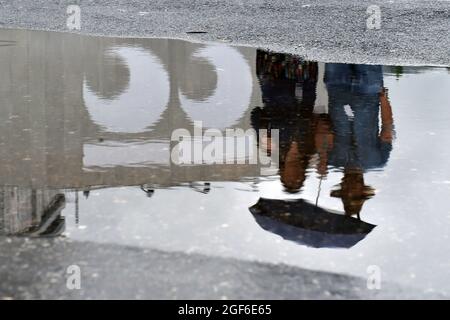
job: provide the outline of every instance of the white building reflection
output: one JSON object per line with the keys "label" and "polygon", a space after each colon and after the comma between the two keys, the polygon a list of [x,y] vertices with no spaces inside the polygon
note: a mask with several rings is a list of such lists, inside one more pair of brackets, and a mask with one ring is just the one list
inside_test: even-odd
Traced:
{"label": "white building reflection", "polygon": [[21,186],[84,189],[95,186],[138,185],[150,182],[160,185],[171,185],[189,181],[236,180],[243,176],[253,176],[259,173],[258,165],[219,165],[179,167],[170,162],[170,137],[173,130],[180,128],[193,129],[193,121],[204,121],[204,126],[222,129],[238,127],[247,130],[250,126],[250,113],[253,107],[261,104],[261,96],[255,69],[256,50],[189,43],[182,41],[154,39],[127,39],[84,37],[72,34],[47,33],[34,31],[1,30],[1,39],[16,41],[15,45],[0,49],[0,136],[1,184]]}
{"label": "white building reflection", "polygon": [[[117,97],[107,98],[99,97],[95,91],[90,89],[85,80],[83,83],[83,101],[93,122],[97,124],[104,130],[109,132],[128,133],[135,133],[144,132],[161,118],[162,113],[167,107],[169,100],[170,88],[168,72],[162,67],[161,62],[157,57],[150,52],[137,48],[120,47],[112,49],[105,54],[105,59],[108,60],[113,55],[117,55],[119,59],[128,69],[129,78],[127,88]],[[115,61],[114,61],[111,67],[114,68]]]}
{"label": "white building reflection", "polygon": [[235,48],[224,45],[210,45],[196,51],[192,56],[193,59],[204,60],[208,62],[213,66],[217,76],[217,84],[211,95],[204,100],[191,99],[180,92],[179,96],[181,107],[192,121],[202,121],[203,125],[208,128],[226,129],[234,127],[238,122],[250,105],[253,87],[252,74],[249,64],[241,53]]}

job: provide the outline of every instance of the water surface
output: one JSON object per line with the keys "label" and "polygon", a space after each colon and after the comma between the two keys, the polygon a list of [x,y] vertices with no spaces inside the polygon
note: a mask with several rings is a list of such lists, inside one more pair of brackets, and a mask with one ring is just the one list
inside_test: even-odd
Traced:
{"label": "water surface", "polygon": [[[110,243],[277,263],[366,277],[368,265],[380,266],[384,280],[426,291],[450,293],[450,203],[450,126],[450,74],[447,68],[437,68],[349,65],[305,61],[298,57],[221,44],[196,44],[178,40],[107,38],[30,31],[0,30],[0,233],[6,238],[11,236],[64,237],[77,241]],[[206,164],[178,165],[171,160],[173,130],[184,128],[193,133],[195,121],[202,121],[203,129],[279,129],[279,165],[277,170],[264,170],[260,164]],[[268,137],[258,136],[256,144],[270,154]]]}

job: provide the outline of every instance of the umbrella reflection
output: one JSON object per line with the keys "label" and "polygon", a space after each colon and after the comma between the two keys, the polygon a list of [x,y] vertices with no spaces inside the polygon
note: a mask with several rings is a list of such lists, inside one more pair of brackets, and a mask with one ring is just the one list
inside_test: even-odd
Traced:
{"label": "umbrella reflection", "polygon": [[357,219],[325,209],[310,203],[302,199],[294,200],[280,200],[260,198],[258,202],[249,209],[258,224],[264,229],[279,235],[285,239],[293,241],[299,244],[317,248],[328,247],[334,247],[349,248],[353,246],[365,237],[375,226]]}

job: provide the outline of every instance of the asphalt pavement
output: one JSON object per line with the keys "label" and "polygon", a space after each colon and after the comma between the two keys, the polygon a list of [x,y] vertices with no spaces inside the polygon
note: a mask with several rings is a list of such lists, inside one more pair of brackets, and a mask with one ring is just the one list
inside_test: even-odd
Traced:
{"label": "asphalt pavement", "polygon": [[[399,65],[450,65],[450,0],[402,0],[398,1],[378,0],[275,0],[154,0],[150,1],[132,0],[98,0],[94,1],[72,0],[0,0],[0,27],[61,31],[67,31],[68,5],[78,4],[80,8],[80,31],[71,31],[85,34],[128,37],[166,37],[202,41],[219,41],[237,45],[245,45],[278,51],[299,54],[309,59],[318,61]],[[367,24],[374,12],[366,13],[370,5],[377,5],[380,10],[380,26],[369,22],[370,29]]]}
{"label": "asphalt pavement", "polygon": [[[150,248],[74,241],[66,238],[51,239],[3,238],[0,241],[0,299],[391,299],[446,298],[436,293],[427,293],[416,288],[403,287],[395,284],[382,282],[380,289],[368,289],[367,279],[338,274],[303,269],[280,264],[270,264],[190,253],[158,251]],[[80,275],[78,279],[72,278],[75,274]],[[76,266],[76,271],[70,266]]]}

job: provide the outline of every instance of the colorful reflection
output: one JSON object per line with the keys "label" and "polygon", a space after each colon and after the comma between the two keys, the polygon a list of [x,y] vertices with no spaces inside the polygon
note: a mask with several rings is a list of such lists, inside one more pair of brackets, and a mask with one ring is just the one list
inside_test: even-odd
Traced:
{"label": "colorful reflection", "polygon": [[[384,167],[389,159],[394,135],[394,124],[392,111],[387,92],[383,85],[382,66],[306,62],[289,55],[271,53],[259,50],[257,54],[257,72],[262,92],[263,106],[255,108],[252,113],[252,124],[255,129],[278,129],[280,133],[280,164],[279,173],[281,182],[286,192],[300,195],[308,174],[315,173],[319,179],[326,179],[329,169],[339,169],[343,175],[341,183],[331,192],[330,197],[341,198],[346,216],[355,216],[359,219],[364,202],[375,195],[375,188],[364,183],[364,175],[367,171]],[[274,209],[268,199],[259,199],[266,202],[265,210],[257,210],[259,214],[264,214],[279,222],[292,223],[299,228],[308,227],[304,223],[305,219],[298,219],[299,215],[304,215],[313,209],[305,205],[293,206],[292,200],[286,201],[282,214],[297,215],[297,219],[287,219],[283,216],[273,216]],[[262,145],[271,145],[265,141],[258,141]],[[316,207],[317,214],[325,209]]]}

